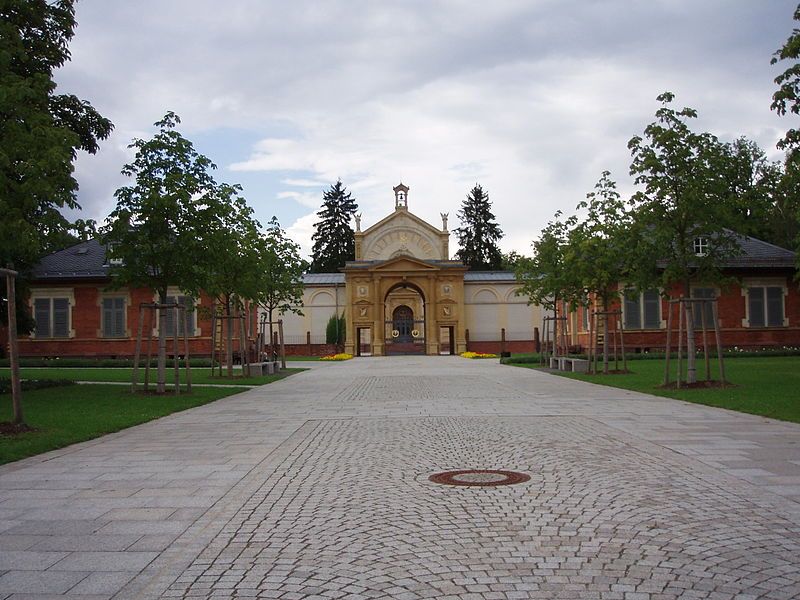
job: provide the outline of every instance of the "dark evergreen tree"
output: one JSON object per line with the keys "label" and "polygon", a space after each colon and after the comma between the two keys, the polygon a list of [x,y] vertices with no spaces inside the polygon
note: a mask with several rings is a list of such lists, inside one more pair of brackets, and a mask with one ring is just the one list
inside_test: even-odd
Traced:
{"label": "dark evergreen tree", "polygon": [[458,214],[462,226],[454,230],[458,238],[460,249],[456,252],[456,257],[473,270],[500,270],[503,265],[503,256],[497,244],[504,234],[495,220],[495,216],[491,211],[491,204],[488,194],[477,183],[463,202]]}
{"label": "dark evergreen tree", "polygon": [[316,214],[320,219],[315,225],[315,232],[312,237],[313,242],[311,272],[317,273],[326,272],[335,272],[345,265],[346,261],[355,260],[355,248],[354,231],[350,223],[358,208],[358,204],[339,179],[330,189],[324,192],[322,209]]}

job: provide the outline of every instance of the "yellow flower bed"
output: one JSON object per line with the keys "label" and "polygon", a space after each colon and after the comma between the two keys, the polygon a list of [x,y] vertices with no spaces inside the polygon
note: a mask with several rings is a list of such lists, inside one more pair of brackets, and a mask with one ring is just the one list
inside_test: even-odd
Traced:
{"label": "yellow flower bed", "polygon": [[489,353],[468,352],[464,352],[460,354],[460,356],[471,359],[479,359],[498,358],[498,355]]}
{"label": "yellow flower bed", "polygon": [[353,358],[353,354],[343,353],[339,353],[337,354],[329,355],[321,357],[320,360],[327,361],[340,361],[349,360]]}

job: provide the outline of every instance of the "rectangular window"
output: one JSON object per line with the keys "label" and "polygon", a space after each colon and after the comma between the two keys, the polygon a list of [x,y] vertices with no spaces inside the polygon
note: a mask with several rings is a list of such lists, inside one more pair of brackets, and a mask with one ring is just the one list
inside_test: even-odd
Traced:
{"label": "rectangular window", "polygon": [[784,291],[782,287],[774,286],[767,287],[757,286],[747,288],[748,290],[749,325],[752,327],[762,327],[766,326],[775,327],[783,326],[784,322],[784,310],[783,301]]}
{"label": "rectangular window", "polygon": [[625,295],[624,300],[624,329],[641,329],[642,320],[641,319],[641,295],[637,293],[632,292]]}
{"label": "rectangular window", "polygon": [[650,290],[643,292],[642,296],[644,329],[659,329],[661,324],[660,305],[661,302],[658,290]]}
{"label": "rectangular window", "polygon": [[[693,322],[696,329],[702,327],[702,310],[705,310],[705,323],[707,329],[713,329],[713,310],[712,303],[695,303],[692,308],[693,310]],[[716,292],[714,288],[693,288],[691,291],[691,298],[703,298],[712,299],[716,297]]]}
{"label": "rectangular window", "polygon": [[590,309],[587,305],[581,308],[582,322],[582,328],[585,332],[589,330]]}
{"label": "rectangular window", "polygon": [[102,301],[102,327],[103,337],[125,337],[126,333],[125,326],[125,298],[118,297],[112,298],[104,298]]}
{"label": "rectangular window", "polygon": [[660,304],[660,296],[658,290],[648,290],[641,293],[631,292],[626,294],[624,298],[624,329],[659,329],[661,325]]}
{"label": "rectangular window", "polygon": [[[188,336],[195,336],[194,319],[194,310],[193,299],[188,296],[169,296],[167,299],[167,304],[178,304],[186,308],[187,313],[186,315],[188,323]],[[175,328],[175,309],[166,309],[165,314],[166,331],[168,337],[174,336]],[[178,311],[178,336],[184,336],[183,311]]]}
{"label": "rectangular window", "polygon": [[36,322],[35,336],[38,338],[65,338],[69,337],[69,300],[66,298],[38,298],[34,300],[34,318]]}

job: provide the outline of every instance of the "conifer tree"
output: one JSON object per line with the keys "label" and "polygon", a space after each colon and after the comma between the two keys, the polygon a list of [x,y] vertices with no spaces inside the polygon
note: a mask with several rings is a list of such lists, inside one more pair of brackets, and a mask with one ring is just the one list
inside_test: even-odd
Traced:
{"label": "conifer tree", "polygon": [[458,214],[462,226],[454,230],[458,238],[460,249],[456,252],[456,257],[473,270],[497,270],[501,268],[503,263],[503,257],[497,243],[501,239],[503,234],[491,210],[491,204],[488,194],[477,183],[463,202]]}
{"label": "conifer tree", "polygon": [[356,201],[346,189],[340,179],[323,194],[323,204],[321,210],[316,214],[320,219],[315,225],[315,232],[312,237],[313,242],[311,272],[317,273],[326,272],[335,272],[345,265],[346,261],[355,260],[355,248],[354,231],[350,223],[358,208]]}

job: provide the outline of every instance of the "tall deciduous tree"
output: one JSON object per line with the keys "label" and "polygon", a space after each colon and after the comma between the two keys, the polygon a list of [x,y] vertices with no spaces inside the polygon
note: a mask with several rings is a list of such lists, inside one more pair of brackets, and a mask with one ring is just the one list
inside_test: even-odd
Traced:
{"label": "tall deciduous tree", "polygon": [[[566,248],[567,256],[566,262],[574,272],[583,291],[595,298],[605,313],[609,311],[612,303],[620,297],[619,284],[627,275],[629,257],[632,251],[638,244],[634,243],[634,228],[631,216],[620,196],[608,171],[604,171],[593,191],[587,194],[586,200],[578,205],[578,210],[587,210],[587,215],[569,234],[569,240]],[[609,355],[608,317],[601,319],[604,327],[603,362],[604,373],[608,373]]]}
{"label": "tall deciduous tree", "polygon": [[[800,252],[800,205],[797,201],[797,196],[792,193],[798,189],[798,173],[800,169],[800,129],[791,126],[777,145],[778,148],[786,151],[786,160],[784,178],[781,183],[777,205],[780,213],[789,218],[781,223],[790,226],[782,232],[788,236],[794,235],[793,243]],[[789,112],[796,115],[800,114],[800,43],[800,28],[795,27],[784,45],[774,53],[771,64],[786,60],[789,66],[774,79],[779,89],[773,94],[771,108],[782,116]],[[800,4],[793,13],[794,21],[800,21]]]}
{"label": "tall deciduous tree", "polygon": [[479,184],[476,184],[467,196],[457,214],[462,225],[454,230],[460,247],[455,256],[473,270],[499,270],[503,264],[503,256],[497,244],[503,234],[491,210],[491,203],[488,195]]}
{"label": "tall deciduous tree", "polygon": [[[98,148],[98,140],[107,138],[114,126],[88,103],[74,96],[57,94],[52,72],[70,59],[68,44],[73,35],[75,25],[73,0],[4,0],[0,6],[0,144],[0,267],[12,262],[22,274],[17,286],[23,293],[26,288],[24,275],[44,253],[51,250],[71,224],[61,212],[62,208],[79,209],[76,198],[77,184],[73,176],[73,162],[79,149],[94,154]],[[20,314],[20,330],[28,330],[33,322],[24,314]],[[17,306],[23,310],[27,302],[18,302]]]}
{"label": "tall deciduous tree", "polygon": [[[670,106],[675,96],[668,91],[657,97],[662,104],[656,113],[656,120],[645,128],[643,137],[635,135],[628,144],[632,155],[631,174],[643,188],[632,197],[636,220],[647,230],[634,255],[640,259],[633,273],[640,289],[661,285],[667,291],[680,284],[686,297],[690,297],[691,281],[709,282],[722,281],[721,264],[724,259],[738,252],[736,215],[724,176],[725,159],[722,146],[713,134],[693,132],[687,122],[698,115],[691,107],[677,110]],[[687,349],[688,353],[687,382],[696,382],[694,329],[690,303],[687,330]],[[694,240],[705,240],[699,253]]]}
{"label": "tall deciduous tree", "polygon": [[[269,323],[270,348],[274,337],[273,323],[278,315],[289,313],[302,314],[300,308],[304,291],[303,274],[308,267],[308,263],[300,258],[300,247],[288,237],[274,215],[268,224],[265,234],[261,239],[260,249],[259,272],[261,276],[258,300],[261,307],[266,311]],[[273,347],[272,351],[273,357],[275,351]]]}
{"label": "tall deciduous tree", "polygon": [[734,218],[739,224],[738,232],[777,244],[785,246],[786,242],[783,238],[783,227],[776,218],[776,214],[781,212],[783,201],[781,197],[781,183],[784,176],[782,165],[778,162],[769,161],[764,151],[753,141],[741,137],[731,143],[723,144],[722,176],[727,186]]}
{"label": "tall deciduous tree", "polygon": [[[783,72],[776,77],[774,81],[778,85],[778,89],[773,95],[771,109],[776,111],[780,115],[785,115],[787,111],[796,114],[800,114],[800,65],[797,61],[800,57],[800,29],[795,27],[792,33],[782,47],[775,52],[771,61],[773,65],[784,60],[791,63]],[[777,144],[778,148],[786,150],[791,159],[800,145],[800,131],[795,128],[789,128],[784,136]],[[794,21],[800,21],[800,4],[794,11],[793,17]]]}
{"label": "tall deciduous tree", "polygon": [[[191,296],[197,296],[201,288],[208,283],[207,232],[215,226],[211,221],[219,212],[210,208],[230,199],[235,190],[230,186],[219,186],[209,172],[216,166],[206,157],[198,153],[190,142],[175,129],[181,120],[171,111],[154,125],[160,130],[150,140],[136,139],[128,146],[136,150],[135,160],[123,167],[122,174],[135,179],[134,184],[116,190],[117,206],[109,217],[103,238],[109,249],[110,256],[122,262],[114,268],[113,285],[118,286],[146,287],[155,290],[160,304],[167,303],[168,287],[174,286]],[[163,393],[165,385],[166,343],[166,320],[162,313],[158,329],[158,391]]]}
{"label": "tall deciduous tree", "polygon": [[330,189],[324,192],[322,209],[316,214],[320,219],[314,226],[311,272],[337,272],[347,261],[355,260],[355,243],[354,232],[351,222],[358,208],[357,204],[351,193],[346,191],[345,187],[339,179]]}

